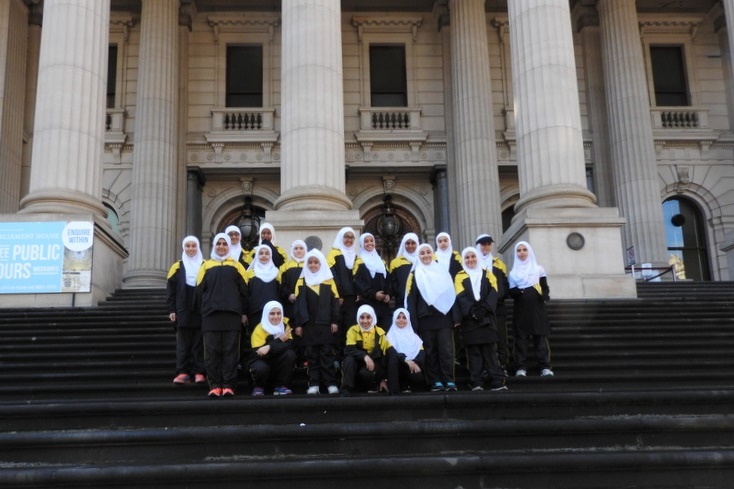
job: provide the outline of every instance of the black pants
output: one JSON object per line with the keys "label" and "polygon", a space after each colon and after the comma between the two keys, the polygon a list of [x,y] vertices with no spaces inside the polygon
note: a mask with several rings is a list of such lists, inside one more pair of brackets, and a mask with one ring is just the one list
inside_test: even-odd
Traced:
{"label": "black pants", "polygon": [[426,354],[426,375],[430,384],[439,383],[454,382],[454,328],[441,328],[425,331],[421,331],[420,335],[423,339],[423,343]]}
{"label": "black pants", "polygon": [[411,373],[407,362],[401,362],[397,356],[388,357],[388,386],[391,393],[397,393],[409,388],[413,391],[426,391],[425,373],[422,369],[420,373]]}
{"label": "black pants", "polygon": [[347,355],[342,362],[342,389],[352,391],[357,387],[363,391],[371,390],[378,386],[381,381],[386,378],[386,372],[380,359],[374,361],[375,367],[373,371],[368,370],[364,361],[353,356]]}
{"label": "black pants", "polygon": [[[532,337],[539,370],[550,368],[550,348],[547,335],[533,335]],[[517,369],[527,370],[526,357],[527,359],[527,347],[530,336],[519,336],[515,335],[514,356]]]}
{"label": "black pants", "polygon": [[239,357],[239,342],[240,330],[225,330],[223,331],[205,331],[203,335],[204,339],[204,363],[206,370],[208,380],[211,387],[232,388],[236,387],[237,375],[237,364]]}
{"label": "black pants", "polygon": [[176,373],[197,374],[204,373],[203,334],[200,327],[196,328],[176,328]]}
{"label": "black pants", "polygon": [[327,387],[332,385],[336,386],[337,382],[336,368],[336,356],[333,345],[306,345],[306,356],[308,363],[309,386],[317,386],[322,385]]}
{"label": "black pants", "polygon": [[467,345],[466,349],[467,353],[469,375],[470,381],[472,387],[479,386],[485,387],[485,383],[491,388],[498,388],[505,384],[505,373],[498,360],[495,343],[484,343],[486,344]]}
{"label": "black pants", "polygon": [[296,356],[295,351],[289,349],[284,351],[279,356],[270,356],[263,358],[257,358],[250,364],[249,369],[253,379],[253,385],[257,387],[263,387],[268,386],[270,381],[274,387],[286,386],[290,388]]}

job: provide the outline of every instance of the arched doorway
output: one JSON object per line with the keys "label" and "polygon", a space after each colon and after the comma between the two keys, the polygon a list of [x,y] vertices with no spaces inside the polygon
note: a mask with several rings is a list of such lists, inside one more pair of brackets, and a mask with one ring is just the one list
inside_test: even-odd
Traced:
{"label": "arched doorway", "polygon": [[395,212],[395,216],[399,223],[398,230],[394,236],[388,237],[382,235],[379,224],[380,220],[384,213],[384,205],[373,208],[366,212],[362,217],[364,224],[363,232],[368,232],[374,235],[378,252],[388,265],[395,256],[403,236],[407,233],[411,232],[416,233],[422,240],[422,235],[418,221],[410,212],[399,206],[393,204],[392,206]]}
{"label": "arched doorway", "polygon": [[669,263],[676,266],[676,278],[698,281],[710,281],[710,271],[703,217],[698,207],[688,199],[677,197],[673,197],[663,202],[663,210]]}

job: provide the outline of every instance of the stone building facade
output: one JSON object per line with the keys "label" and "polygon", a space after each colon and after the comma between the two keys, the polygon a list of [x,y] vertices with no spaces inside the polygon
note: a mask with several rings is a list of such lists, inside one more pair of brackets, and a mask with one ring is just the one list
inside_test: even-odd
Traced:
{"label": "stone building facade", "polygon": [[634,281],[625,268],[630,260],[662,268],[675,262],[679,279],[731,280],[728,254],[734,253],[734,80],[731,45],[733,0],[637,0],[66,0],[0,0],[0,217],[5,220],[43,220],[58,214],[87,216],[96,222],[95,262],[98,287],[88,302],[118,287],[160,287],[186,233],[199,236],[207,253],[211,237],[241,217],[246,197],[256,214],[275,225],[279,246],[307,236],[327,250],[337,230],[345,224],[377,234],[387,255],[395,242],[378,225],[389,195],[403,232],[413,231],[430,243],[439,231],[450,231],[456,249],[471,244],[478,234],[490,232],[510,265],[515,241],[528,238],[552,278],[556,297],[634,297]]}

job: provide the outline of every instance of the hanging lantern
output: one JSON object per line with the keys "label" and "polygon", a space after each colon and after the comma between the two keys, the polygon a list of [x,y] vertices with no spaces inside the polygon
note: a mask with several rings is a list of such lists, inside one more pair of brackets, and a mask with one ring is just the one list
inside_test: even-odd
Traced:
{"label": "hanging lantern", "polygon": [[241,234],[242,247],[250,251],[256,242],[257,242],[260,224],[260,218],[255,214],[250,196],[246,196],[244,202],[244,206],[240,217],[237,222],[237,226],[239,227]]}

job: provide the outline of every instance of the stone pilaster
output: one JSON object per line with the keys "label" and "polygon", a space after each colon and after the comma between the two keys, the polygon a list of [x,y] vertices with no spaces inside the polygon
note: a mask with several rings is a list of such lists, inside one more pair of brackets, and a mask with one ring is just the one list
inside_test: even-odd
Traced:
{"label": "stone pilaster", "polygon": [[130,257],[124,280],[124,287],[164,287],[168,266],[179,241],[175,235],[175,219],[177,180],[178,82],[178,51],[179,29],[178,22],[179,0],[142,0],[141,33],[132,173],[132,199],[130,225]]}
{"label": "stone pilaster", "polygon": [[597,5],[600,22],[602,45],[602,54],[609,121],[609,136],[616,200],[622,215],[628,220],[623,230],[625,248],[633,247],[637,263],[667,264],[665,237],[661,207],[661,198],[656,165],[656,158],[649,107],[650,103],[645,76],[645,67],[640,38],[635,0],[598,0]]}
{"label": "stone pilaster", "polygon": [[439,232],[449,232],[450,228],[449,202],[448,179],[446,170],[440,170],[435,173],[432,181],[434,192],[434,228]]}
{"label": "stone pilaster", "polygon": [[1,0],[0,5],[0,58],[3,62],[0,66],[0,123],[0,212],[17,212],[20,200],[20,189],[23,149],[23,117],[25,94],[25,64],[28,35],[28,11],[23,5],[13,0]]}
{"label": "stone pilaster", "polygon": [[341,19],[340,0],[290,0],[282,3],[281,178],[281,196],[275,204],[278,210],[349,210],[352,204],[345,194],[345,169]]}
{"label": "stone pilaster", "polygon": [[44,1],[44,14],[39,64],[32,161],[29,194],[21,200],[21,212],[26,213],[91,213],[103,218],[107,216],[101,201],[101,178],[104,137],[106,72],[110,6],[109,1],[87,0]]}
{"label": "stone pilaster", "polygon": [[266,211],[266,219],[277,229],[280,246],[287,246],[292,240],[317,235],[324,245],[323,251],[328,251],[336,233],[342,226],[351,226],[358,230],[362,225],[358,211],[352,210],[352,203],[345,193],[345,168],[341,12],[340,0],[289,0],[282,3],[281,177],[281,195],[275,204],[276,211]]}
{"label": "stone pilaster", "polygon": [[451,0],[449,4],[451,16],[451,60],[453,91],[454,136],[456,175],[455,183],[458,208],[458,222],[454,229],[456,243],[472,243],[477,235],[487,232],[497,234],[501,231],[501,217],[499,193],[499,182],[493,112],[486,17],[483,0]]}
{"label": "stone pilaster", "polygon": [[501,249],[510,267],[513,262],[514,243],[523,238],[533,245],[539,262],[546,268],[555,298],[632,297],[636,295],[634,280],[624,274],[624,260],[620,229],[624,222],[615,208],[597,208],[594,195],[586,188],[585,162],[569,4],[567,0],[514,0],[508,2],[515,104],[520,199],[516,206],[517,215],[502,238]]}

